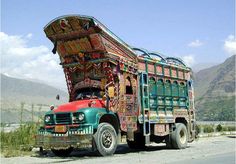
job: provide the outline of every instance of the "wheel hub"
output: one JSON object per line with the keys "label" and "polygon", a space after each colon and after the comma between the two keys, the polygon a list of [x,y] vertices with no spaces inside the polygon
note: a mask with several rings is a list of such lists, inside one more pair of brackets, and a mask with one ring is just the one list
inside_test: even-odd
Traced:
{"label": "wheel hub", "polygon": [[112,136],[110,132],[106,130],[106,131],[103,132],[102,137],[102,143],[105,148],[109,148],[112,144]]}
{"label": "wheel hub", "polygon": [[180,141],[183,145],[186,141],[186,135],[184,131],[185,130],[181,130],[179,134],[180,136]]}

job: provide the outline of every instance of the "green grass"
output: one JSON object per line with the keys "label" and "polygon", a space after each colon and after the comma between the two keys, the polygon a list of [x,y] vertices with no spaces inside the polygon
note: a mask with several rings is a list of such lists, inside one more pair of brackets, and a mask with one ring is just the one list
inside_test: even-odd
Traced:
{"label": "green grass", "polygon": [[23,125],[18,129],[12,132],[7,133],[2,131],[0,132],[1,146],[1,154],[6,157],[18,156],[32,154],[31,151],[32,148],[35,142],[35,137],[34,137],[37,133],[38,126],[35,124],[25,124],[27,125]]}

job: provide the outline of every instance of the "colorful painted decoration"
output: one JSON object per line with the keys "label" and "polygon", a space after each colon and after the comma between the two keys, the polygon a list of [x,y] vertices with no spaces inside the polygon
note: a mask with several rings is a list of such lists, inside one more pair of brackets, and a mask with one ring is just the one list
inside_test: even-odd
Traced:
{"label": "colorful painted decoration", "polygon": [[[191,79],[190,74],[191,70],[180,60],[173,58],[165,58],[156,53],[151,53],[145,50],[141,56],[136,51],[126,44],[93,18],[85,18],[82,16],[69,16],[64,18],[60,18],[47,25],[44,30],[47,36],[53,43],[57,43],[56,49],[60,57],[61,63],[66,76],[67,85],[70,97],[70,101],[74,101],[74,94],[76,90],[90,87],[99,88],[106,98],[110,95],[109,109],[119,113],[119,117],[121,121],[121,129],[125,131],[129,128],[133,130],[137,129],[138,117],[133,115],[143,114],[144,108],[141,104],[146,104],[145,108],[156,112],[149,118],[153,121],[165,123],[173,119],[173,110],[177,108],[185,109],[193,108],[193,92],[186,86]],[[141,74],[145,74],[146,78],[142,83]],[[167,115],[171,118],[168,120],[163,117]],[[141,115],[139,120],[144,120]],[[158,58],[152,57],[152,55],[158,56]],[[143,98],[146,97],[145,102]]]}
{"label": "colorful painted decoration", "polygon": [[115,89],[112,85],[111,87],[108,87],[108,93],[110,98],[114,98],[115,94]]}
{"label": "colorful painted decoration", "polygon": [[64,19],[62,19],[58,22],[60,22],[60,27],[65,31],[69,31],[67,30],[71,29],[71,27],[69,23],[68,24],[68,20]]}
{"label": "colorful painted decoration", "polygon": [[89,22],[85,22],[83,25],[83,29],[88,30],[89,28]]}
{"label": "colorful painted decoration", "polygon": [[104,44],[103,46],[101,38],[99,34],[92,34],[89,36],[94,49],[95,50],[104,50]]}
{"label": "colorful painted decoration", "polygon": [[101,56],[101,54],[97,53],[92,53],[92,59],[99,59]]}
{"label": "colorful painted decoration", "polygon": [[90,87],[99,88],[101,85],[101,81],[96,80],[92,80],[88,78],[86,78],[86,79],[82,81],[77,83],[74,87],[74,90],[82,88]]}
{"label": "colorful painted decoration", "polygon": [[70,23],[73,28],[74,29],[80,31],[81,31],[82,28],[78,19],[74,18],[71,18],[70,21]]}
{"label": "colorful painted decoration", "polygon": [[80,53],[78,54],[80,58],[83,58],[84,57],[84,53]]}

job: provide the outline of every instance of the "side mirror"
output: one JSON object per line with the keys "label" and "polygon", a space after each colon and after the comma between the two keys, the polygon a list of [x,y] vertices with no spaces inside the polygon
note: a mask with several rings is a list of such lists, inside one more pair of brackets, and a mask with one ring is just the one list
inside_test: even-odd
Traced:
{"label": "side mirror", "polygon": [[113,87],[108,87],[108,94],[110,98],[113,98],[114,96],[114,87],[112,86]]}
{"label": "side mirror", "polygon": [[50,110],[53,110],[54,109],[54,105],[51,105],[50,108]]}
{"label": "side mirror", "polygon": [[60,95],[57,95],[56,98],[58,100],[60,100]]}

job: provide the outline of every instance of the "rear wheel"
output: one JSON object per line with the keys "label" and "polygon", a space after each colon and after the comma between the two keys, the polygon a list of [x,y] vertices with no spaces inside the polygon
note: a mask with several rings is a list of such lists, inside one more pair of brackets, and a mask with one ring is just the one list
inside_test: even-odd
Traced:
{"label": "rear wheel", "polygon": [[174,131],[172,132],[170,137],[171,141],[171,146],[176,149],[183,149],[187,147],[187,145],[188,135],[186,126],[182,123],[176,123],[176,127]]}
{"label": "rear wheel", "polygon": [[55,149],[51,149],[51,150],[56,156],[65,157],[70,155],[70,154],[73,150],[73,148],[71,147],[67,149],[57,149],[59,150]]}
{"label": "rear wheel", "polygon": [[103,123],[99,124],[97,131],[94,136],[95,144],[97,151],[98,154],[104,156],[113,155],[116,150],[117,146],[117,135],[115,130],[112,125],[111,125],[108,123]]}
{"label": "rear wheel", "polygon": [[169,149],[173,148],[173,147],[170,135],[167,135],[165,138],[166,147]]}

